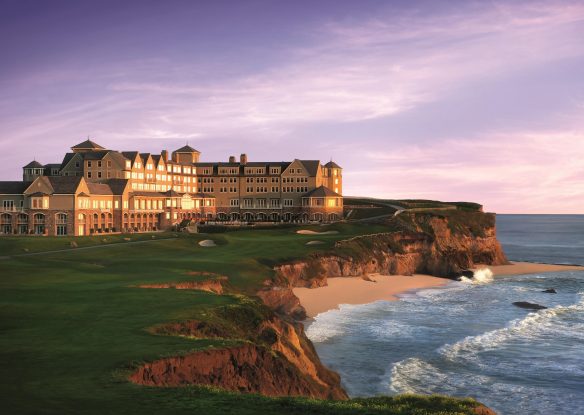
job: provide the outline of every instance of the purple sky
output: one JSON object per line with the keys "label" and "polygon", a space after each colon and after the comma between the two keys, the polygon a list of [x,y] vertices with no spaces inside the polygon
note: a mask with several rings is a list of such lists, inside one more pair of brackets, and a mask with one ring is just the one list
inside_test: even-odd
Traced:
{"label": "purple sky", "polygon": [[0,180],[15,180],[21,177],[21,167],[34,158],[43,163],[60,162],[67,149],[90,135],[97,143],[112,149],[157,152],[189,143],[200,150],[204,161],[227,160],[229,155],[245,152],[255,161],[307,158],[333,159],[344,167],[344,194],[396,198],[421,198],[476,201],[499,213],[584,213],[584,1],[340,1],[168,1],[0,0],[0,149]]}

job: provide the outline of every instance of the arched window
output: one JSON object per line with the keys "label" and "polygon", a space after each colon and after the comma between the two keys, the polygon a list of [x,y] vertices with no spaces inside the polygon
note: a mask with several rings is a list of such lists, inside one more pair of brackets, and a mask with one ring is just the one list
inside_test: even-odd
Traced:
{"label": "arched window", "polygon": [[41,213],[36,213],[33,217],[34,234],[41,235],[45,233],[45,215]]}
{"label": "arched window", "polygon": [[28,222],[29,218],[27,214],[23,213],[20,213],[17,218],[18,224],[18,233],[21,234],[28,234]]}
{"label": "arched window", "polygon": [[57,213],[56,216],[56,235],[59,236],[67,235],[67,225],[68,215],[64,213]]}
{"label": "arched window", "polygon": [[5,213],[1,215],[0,216],[0,233],[3,234],[12,234],[12,216],[9,214]]}

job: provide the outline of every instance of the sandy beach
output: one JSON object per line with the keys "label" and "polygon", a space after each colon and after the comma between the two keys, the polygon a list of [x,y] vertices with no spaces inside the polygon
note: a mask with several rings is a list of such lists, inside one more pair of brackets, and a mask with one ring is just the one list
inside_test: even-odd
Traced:
{"label": "sandy beach", "polygon": [[[338,308],[340,304],[363,304],[380,300],[395,301],[398,295],[408,291],[443,286],[447,284],[452,280],[425,275],[416,274],[412,276],[394,275],[390,276],[375,274],[368,276],[371,281],[358,277],[350,278],[328,278],[328,286],[311,289],[307,288],[294,288],[294,293],[300,300],[301,304],[305,307],[308,317],[313,317],[322,312]],[[490,269],[495,276],[510,275],[518,275],[562,271],[578,270],[583,271],[584,267],[576,266],[530,263],[524,262],[514,262],[509,265],[493,266],[478,266],[477,269],[486,267]]]}
{"label": "sandy beach", "polygon": [[307,288],[294,288],[294,293],[300,300],[301,304],[305,307],[308,317],[313,317],[320,313],[337,308],[341,304],[364,304],[379,300],[387,300],[392,301],[397,299],[396,295],[412,290],[442,286],[448,284],[450,280],[426,275],[415,275],[411,276],[395,275],[388,276],[387,275],[369,275],[370,282],[358,277],[350,278],[328,278],[328,286],[313,289]]}

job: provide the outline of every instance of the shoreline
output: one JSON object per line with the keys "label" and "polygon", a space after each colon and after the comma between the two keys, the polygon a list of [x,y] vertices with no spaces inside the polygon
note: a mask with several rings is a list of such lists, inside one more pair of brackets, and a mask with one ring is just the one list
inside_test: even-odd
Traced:
{"label": "shoreline", "polygon": [[[365,277],[345,277],[329,278],[327,286],[315,288],[294,288],[293,291],[306,311],[308,319],[312,319],[318,314],[338,308],[342,304],[349,304],[353,305],[364,304],[382,300],[389,301],[395,301],[399,299],[399,295],[409,292],[442,287],[452,282],[450,279],[421,274],[414,274],[414,276],[373,274]],[[575,270],[584,272],[584,266],[561,265],[525,262],[512,262],[508,265],[500,265],[494,266],[480,265],[475,269],[488,268],[492,271],[494,276],[522,275],[551,272],[570,271]]]}

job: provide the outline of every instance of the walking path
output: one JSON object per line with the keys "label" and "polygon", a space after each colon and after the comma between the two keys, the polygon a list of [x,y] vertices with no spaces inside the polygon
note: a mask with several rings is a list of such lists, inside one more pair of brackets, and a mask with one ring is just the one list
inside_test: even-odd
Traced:
{"label": "walking path", "polygon": [[99,248],[110,247],[121,244],[125,245],[132,244],[137,244],[153,242],[178,239],[177,237],[169,237],[165,238],[159,238],[147,240],[135,241],[125,241],[117,242],[106,244],[89,246],[73,248],[45,251],[36,252],[20,254],[9,255],[5,256],[0,256],[0,260],[7,259],[14,257],[22,257],[38,255],[47,254],[69,252],[73,252],[81,250],[86,250]]}

